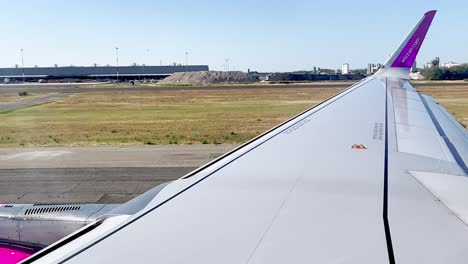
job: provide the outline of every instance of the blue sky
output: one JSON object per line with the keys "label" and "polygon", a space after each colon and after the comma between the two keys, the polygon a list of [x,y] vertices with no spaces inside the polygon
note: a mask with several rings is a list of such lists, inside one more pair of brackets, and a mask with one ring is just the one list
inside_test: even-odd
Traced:
{"label": "blue sky", "polygon": [[468,0],[443,0],[400,0],[384,1],[368,0],[340,1],[322,0],[296,1],[260,0],[212,1],[200,0],[194,1],[182,0],[160,1],[138,0],[131,1],[85,0],[76,1],[48,0],[36,0],[22,1],[0,0],[1,7],[0,16],[1,29],[0,54],[0,67],[8,67],[21,63],[20,48],[24,49],[26,66],[78,65],[115,64],[115,46],[119,47],[120,66],[133,63],[154,65],[185,62],[185,52],[189,51],[189,64],[207,64],[214,70],[223,69],[224,58],[229,58],[235,70],[285,71],[310,69],[314,66],[337,68],[344,62],[349,62],[352,68],[364,68],[370,62],[384,62],[387,56],[391,53],[427,10],[435,9],[439,11],[418,58],[418,63],[422,64],[438,55],[442,61],[468,62]]}

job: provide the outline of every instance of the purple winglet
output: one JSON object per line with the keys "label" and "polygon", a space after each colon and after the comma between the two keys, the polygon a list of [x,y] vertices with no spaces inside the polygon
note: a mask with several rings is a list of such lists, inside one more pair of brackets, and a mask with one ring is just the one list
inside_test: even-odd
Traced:
{"label": "purple winglet", "polygon": [[405,45],[398,56],[392,64],[391,67],[411,68],[414,62],[428,30],[436,13],[435,9],[431,11],[427,12],[420,23],[418,27],[414,32],[414,33],[409,40]]}

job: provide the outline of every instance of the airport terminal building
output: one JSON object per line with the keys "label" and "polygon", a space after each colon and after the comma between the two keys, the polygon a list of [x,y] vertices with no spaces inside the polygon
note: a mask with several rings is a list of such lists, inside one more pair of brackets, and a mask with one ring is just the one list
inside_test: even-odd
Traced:
{"label": "airport terminal building", "polygon": [[121,80],[155,79],[164,78],[176,72],[208,71],[209,67],[206,65],[175,65],[173,66],[105,66],[77,67],[73,66],[65,67],[57,67],[9,68],[0,68],[0,82],[17,81],[35,81],[42,80],[46,81],[55,80],[113,80],[117,79]]}

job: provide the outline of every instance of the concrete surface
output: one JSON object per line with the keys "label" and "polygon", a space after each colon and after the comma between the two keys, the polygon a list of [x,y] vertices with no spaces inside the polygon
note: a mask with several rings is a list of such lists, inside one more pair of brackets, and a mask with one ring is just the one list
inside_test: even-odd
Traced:
{"label": "concrete surface", "polygon": [[102,147],[60,148],[6,148],[0,149],[0,203],[52,203],[57,202],[90,203],[122,203],[164,182],[177,179],[200,166],[234,148],[236,145],[164,145],[160,146]]}

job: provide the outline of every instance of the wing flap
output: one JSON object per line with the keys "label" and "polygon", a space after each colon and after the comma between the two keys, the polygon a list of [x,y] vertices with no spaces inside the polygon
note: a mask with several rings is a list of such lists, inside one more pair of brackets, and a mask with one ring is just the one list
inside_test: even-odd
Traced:
{"label": "wing flap", "polygon": [[432,158],[447,161],[455,161],[450,152],[448,147],[437,131],[436,127],[420,96],[407,80],[388,78],[387,83],[392,95],[394,118],[397,141],[397,147],[398,151]]}
{"label": "wing flap", "polygon": [[468,177],[457,175],[438,173],[426,172],[410,171],[409,173],[414,177],[432,193],[436,197],[443,203],[468,226],[468,206],[466,202],[468,199]]}
{"label": "wing flap", "polygon": [[428,110],[430,111],[438,132],[454,157],[454,159],[463,170],[468,174],[468,169],[466,165],[468,161],[468,133],[447,111],[447,110],[434,101],[431,97],[423,95]]}

